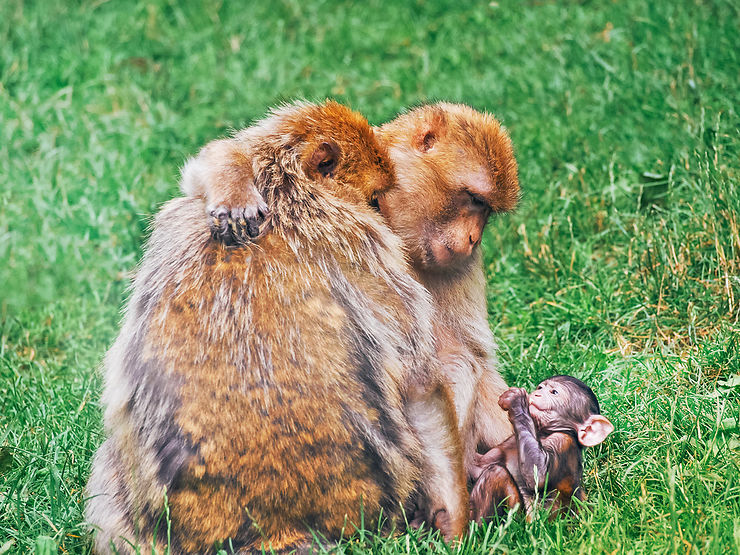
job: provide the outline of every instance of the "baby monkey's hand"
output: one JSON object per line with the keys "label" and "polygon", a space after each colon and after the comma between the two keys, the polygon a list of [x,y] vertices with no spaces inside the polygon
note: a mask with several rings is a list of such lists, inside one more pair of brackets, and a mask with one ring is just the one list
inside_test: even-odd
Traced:
{"label": "baby monkey's hand", "polygon": [[501,408],[506,411],[510,411],[517,407],[524,408],[528,407],[528,392],[522,388],[508,388],[500,397],[498,403]]}

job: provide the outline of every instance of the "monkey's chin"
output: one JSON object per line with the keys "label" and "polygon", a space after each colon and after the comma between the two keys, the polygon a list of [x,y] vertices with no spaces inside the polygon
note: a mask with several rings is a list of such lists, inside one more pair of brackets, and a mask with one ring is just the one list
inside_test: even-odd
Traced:
{"label": "monkey's chin", "polygon": [[447,272],[464,267],[472,257],[462,255],[456,252],[443,241],[436,239],[432,239],[425,245],[424,254],[421,260],[423,269],[432,271]]}
{"label": "monkey's chin", "polygon": [[534,418],[540,418],[544,416],[547,411],[547,409],[543,409],[539,407],[534,403],[530,401],[529,404],[529,409],[530,415]]}

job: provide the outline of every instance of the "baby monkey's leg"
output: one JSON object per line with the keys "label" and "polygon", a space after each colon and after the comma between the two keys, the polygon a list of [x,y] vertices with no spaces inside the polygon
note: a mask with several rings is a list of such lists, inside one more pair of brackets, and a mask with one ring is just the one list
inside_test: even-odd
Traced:
{"label": "baby monkey's leg", "polygon": [[522,496],[513,478],[505,467],[498,465],[491,465],[484,470],[476,482],[471,494],[471,518],[480,523],[482,519],[496,514],[500,516],[505,508],[514,509],[522,505]]}

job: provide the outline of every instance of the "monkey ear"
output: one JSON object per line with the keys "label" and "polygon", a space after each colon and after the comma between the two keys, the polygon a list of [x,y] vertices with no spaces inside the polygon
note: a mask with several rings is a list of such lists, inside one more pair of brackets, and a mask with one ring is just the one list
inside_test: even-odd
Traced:
{"label": "monkey ear", "polygon": [[608,419],[601,415],[591,415],[578,429],[578,440],[584,447],[592,447],[601,443],[615,428]]}
{"label": "monkey ear", "polygon": [[423,119],[414,136],[414,148],[422,152],[427,152],[433,149],[437,142],[444,134],[446,130],[446,118],[444,112],[433,108],[432,110],[424,114]]}
{"label": "monkey ear", "polygon": [[309,166],[311,171],[319,173],[322,177],[332,176],[339,162],[340,152],[339,146],[334,141],[324,141],[318,145],[309,158]]}
{"label": "monkey ear", "polygon": [[415,148],[422,152],[427,152],[433,149],[434,146],[437,141],[437,136],[434,129],[428,128],[424,128],[417,136],[415,140]]}

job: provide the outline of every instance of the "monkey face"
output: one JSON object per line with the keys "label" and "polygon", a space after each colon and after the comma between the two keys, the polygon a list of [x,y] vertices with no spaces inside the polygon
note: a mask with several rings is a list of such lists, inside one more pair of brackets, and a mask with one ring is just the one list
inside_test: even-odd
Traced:
{"label": "monkey face", "polygon": [[592,390],[581,381],[571,376],[559,375],[544,381],[528,396],[529,412],[540,431],[545,428],[570,429],[577,433],[579,443],[583,446],[594,446],[601,442],[613,431],[614,427],[606,418],[601,415],[598,402]]}
{"label": "monkey face", "polygon": [[533,392],[529,394],[529,406],[537,411],[547,411],[555,409],[562,406],[565,399],[568,395],[564,388],[561,388],[559,383],[555,381],[545,380]]}
{"label": "monkey face", "polygon": [[426,242],[427,262],[442,269],[460,266],[471,260],[474,250],[480,245],[484,229],[492,210],[485,198],[484,192],[490,187],[485,172],[481,169],[477,171],[466,171],[446,176],[440,187],[445,186],[443,194],[446,199],[446,205],[438,214],[430,214],[424,237]]}
{"label": "monkey face", "polygon": [[[570,428],[575,428],[581,423],[586,420],[591,413],[591,398],[582,391],[580,387],[575,384],[576,378],[556,376],[540,383],[537,387],[528,397],[528,401],[530,413],[540,429],[556,424],[563,424]],[[594,394],[588,389],[591,396]],[[587,388],[584,383],[582,388]]]}
{"label": "monkey face", "polygon": [[412,260],[417,267],[427,271],[447,271],[467,265],[481,240],[484,227],[491,213],[511,210],[516,204],[519,193],[516,164],[508,136],[495,119],[462,105],[441,103],[422,107],[400,116],[380,129],[382,141],[387,144],[396,169],[398,188],[390,191],[379,202],[380,209],[394,230],[403,238]]}
{"label": "monkey face", "polygon": [[492,211],[484,193],[490,189],[490,182],[483,168],[459,170],[456,162],[466,158],[463,150],[433,143],[428,138],[427,143],[432,145],[426,153],[416,153],[392,148],[390,152],[396,169],[397,187],[378,197],[378,207],[396,233],[401,236],[415,265],[427,271],[446,271],[459,268],[469,263],[476,248],[480,245],[484,227]]}
{"label": "monkey face", "polygon": [[528,397],[530,413],[535,420],[543,421],[547,420],[555,413],[561,413],[564,406],[568,404],[569,392],[562,384],[554,380],[545,380],[537,386],[537,388]]}
{"label": "monkey face", "polygon": [[481,242],[484,228],[493,210],[486,196],[491,188],[490,178],[482,166],[476,167],[463,150],[439,145],[422,156],[412,159],[404,157],[394,158],[399,183],[397,189],[388,193],[380,207],[393,229],[402,236],[416,265],[428,271],[447,271],[463,268],[473,260],[473,254]]}

